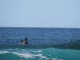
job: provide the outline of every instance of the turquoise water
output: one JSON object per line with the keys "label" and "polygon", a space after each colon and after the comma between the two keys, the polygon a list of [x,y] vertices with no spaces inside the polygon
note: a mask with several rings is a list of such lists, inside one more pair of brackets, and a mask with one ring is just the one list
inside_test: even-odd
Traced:
{"label": "turquoise water", "polygon": [[25,49],[19,48],[11,48],[7,49],[0,49],[0,60],[80,60],[80,50],[76,50],[64,49],[58,49],[52,48],[38,49],[31,49],[23,48]]}

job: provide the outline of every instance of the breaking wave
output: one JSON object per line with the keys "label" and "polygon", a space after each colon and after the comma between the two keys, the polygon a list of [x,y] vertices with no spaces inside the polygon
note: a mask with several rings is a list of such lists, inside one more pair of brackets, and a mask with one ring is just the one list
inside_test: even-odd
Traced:
{"label": "breaking wave", "polygon": [[[0,50],[0,56],[4,54],[5,55],[6,54],[10,55],[14,55],[18,57],[19,58],[24,58],[24,60],[29,59],[35,60],[33,59],[38,60],[36,59],[41,60],[39,59],[44,60],[61,60],[63,59],[51,58],[50,58],[43,54],[41,49],[31,49],[33,50],[29,49],[7,49],[3,50]],[[0,58],[1,60],[1,56]]]}

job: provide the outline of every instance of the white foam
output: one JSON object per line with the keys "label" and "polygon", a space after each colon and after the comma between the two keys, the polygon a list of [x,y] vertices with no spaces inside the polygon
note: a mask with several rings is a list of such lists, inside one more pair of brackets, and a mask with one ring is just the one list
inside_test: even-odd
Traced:
{"label": "white foam", "polygon": [[48,58],[47,57],[42,55],[43,54],[36,54],[38,55],[33,55],[41,58],[50,59]]}
{"label": "white foam", "polygon": [[12,53],[17,55],[21,57],[28,58],[38,57],[48,59],[50,58],[46,58],[48,57],[41,55],[43,54],[38,54],[36,55],[28,53],[24,53],[12,52]]}
{"label": "white foam", "polygon": [[8,51],[0,51],[0,54],[4,54],[9,52]]}
{"label": "white foam", "polygon": [[52,60],[64,60],[62,59],[52,58],[54,59]]}
{"label": "white foam", "polygon": [[28,53],[24,53],[12,52],[12,53],[17,55],[21,57],[28,58],[34,57],[33,56],[33,54]]}
{"label": "white foam", "polygon": [[[37,57],[42,58],[47,60],[52,58],[49,58],[45,56],[42,54],[32,54],[28,52],[21,53],[19,52],[14,52],[4,51],[0,51],[0,54],[4,54],[9,53],[14,54],[20,57],[27,58],[25,59],[30,58],[31,58]],[[64,60],[62,59],[53,58],[51,59],[54,60]],[[41,52],[40,50],[39,52]]]}
{"label": "white foam", "polygon": [[[0,51],[0,54],[6,54],[6,53],[11,53],[12,54],[18,55],[19,57],[23,57],[23,58],[33,58],[33,57],[40,57],[41,58],[49,59],[49,58],[47,58],[46,56],[43,56],[42,54],[36,54],[36,55],[35,54],[32,54],[28,52],[10,52],[10,51]],[[41,50],[38,50],[37,52],[43,52]],[[36,51],[35,52],[36,52]]]}
{"label": "white foam", "polygon": [[10,53],[18,55],[20,57],[29,58],[38,57],[46,59],[50,59],[48,58],[47,57],[42,55],[43,54],[35,54],[37,55],[26,52],[24,53],[13,52],[10,52]]}
{"label": "white foam", "polygon": [[[25,59],[29,58],[32,59],[38,57],[43,59],[50,60],[50,59],[53,60],[64,60],[62,59],[52,58],[48,58],[48,57],[43,55],[42,53],[41,55],[42,50],[32,50],[31,49],[31,53],[25,50],[26,49],[16,50],[18,51],[11,49],[7,50],[4,50],[0,51],[0,54],[4,54],[9,53],[14,54],[20,57],[27,58]],[[32,53],[32,52],[36,52],[34,53],[38,52],[40,52],[36,54]]]}
{"label": "white foam", "polygon": [[4,54],[9,53],[17,55],[20,57],[29,58],[33,57],[33,54],[31,54],[27,52],[24,53],[16,52],[4,51],[0,51],[0,54]]}
{"label": "white foam", "polygon": [[38,52],[41,53],[43,51],[39,50],[38,51],[34,51],[34,52]]}

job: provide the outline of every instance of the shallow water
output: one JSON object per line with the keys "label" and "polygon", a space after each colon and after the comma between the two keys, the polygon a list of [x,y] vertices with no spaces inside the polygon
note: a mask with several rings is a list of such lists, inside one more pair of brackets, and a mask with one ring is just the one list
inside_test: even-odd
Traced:
{"label": "shallow water", "polygon": [[18,48],[12,49],[14,48],[11,48],[7,49],[0,49],[0,60],[80,60],[80,50],[76,50],[64,49],[58,49],[52,48],[38,49],[29,49],[25,48],[25,49]]}

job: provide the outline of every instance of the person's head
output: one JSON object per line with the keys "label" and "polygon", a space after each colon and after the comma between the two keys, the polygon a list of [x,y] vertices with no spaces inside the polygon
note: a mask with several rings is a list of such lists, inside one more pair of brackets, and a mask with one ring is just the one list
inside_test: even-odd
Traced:
{"label": "person's head", "polygon": [[24,39],[27,40],[27,38]]}

